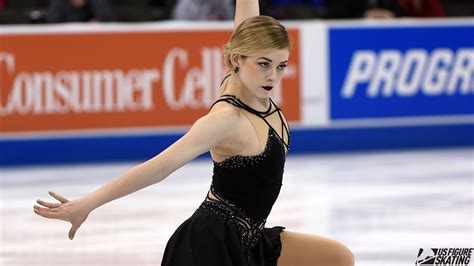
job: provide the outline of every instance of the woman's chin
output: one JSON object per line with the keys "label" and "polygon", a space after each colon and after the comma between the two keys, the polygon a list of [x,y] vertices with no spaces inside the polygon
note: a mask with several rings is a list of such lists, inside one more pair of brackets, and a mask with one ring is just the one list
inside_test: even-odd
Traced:
{"label": "woman's chin", "polygon": [[266,99],[270,98],[271,94],[271,92],[268,92],[267,91],[259,93],[259,95],[257,97],[261,99]]}

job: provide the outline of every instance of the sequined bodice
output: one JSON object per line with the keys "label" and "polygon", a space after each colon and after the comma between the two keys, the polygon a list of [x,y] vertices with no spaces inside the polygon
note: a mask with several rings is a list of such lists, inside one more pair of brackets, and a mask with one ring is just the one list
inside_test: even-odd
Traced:
{"label": "sequined bodice", "polygon": [[234,203],[244,210],[248,216],[255,220],[264,220],[269,214],[271,209],[279,194],[282,183],[282,179],[286,154],[285,148],[272,128],[269,128],[267,141],[265,149],[262,153],[252,156],[233,156],[221,162],[214,162],[213,179],[212,185],[217,193],[227,200]]}
{"label": "sequined bodice", "polygon": [[[214,168],[211,188],[207,197],[200,208],[206,210],[223,217],[238,228],[241,236],[242,246],[245,253],[249,255],[249,250],[258,242],[261,231],[264,227],[267,218],[280,192],[284,167],[288,146],[264,117],[270,114],[256,111],[250,108],[231,95],[226,95],[217,101],[225,101],[260,117],[268,124],[268,135],[265,148],[262,153],[252,156],[243,156],[239,155],[230,157],[221,162],[214,162]],[[271,102],[275,107],[273,112],[282,112],[271,100]],[[290,134],[285,125],[286,134]],[[282,119],[281,113],[277,115]]]}

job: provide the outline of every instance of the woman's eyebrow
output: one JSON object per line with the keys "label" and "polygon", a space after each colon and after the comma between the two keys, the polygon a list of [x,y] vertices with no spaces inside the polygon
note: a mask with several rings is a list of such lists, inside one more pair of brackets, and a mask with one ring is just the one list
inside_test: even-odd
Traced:
{"label": "woman's eyebrow", "polygon": [[[274,62],[270,59],[265,57],[260,57],[257,59],[263,59],[269,61],[270,62]],[[287,60],[282,62],[279,64],[283,63],[287,63],[289,61]]]}

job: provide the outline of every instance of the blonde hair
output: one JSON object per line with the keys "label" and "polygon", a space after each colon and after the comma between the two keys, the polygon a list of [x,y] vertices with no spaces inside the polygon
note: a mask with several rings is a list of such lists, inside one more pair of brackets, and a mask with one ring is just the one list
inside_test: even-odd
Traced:
{"label": "blonde hair", "polygon": [[284,26],[279,23],[278,21],[271,17],[267,16],[256,16],[245,19],[235,30],[229,41],[224,47],[224,62],[229,72],[232,71],[233,66],[231,62],[231,58],[232,54],[238,54],[242,56],[247,56],[255,54],[267,52],[273,50],[286,49],[290,50],[290,43],[288,34]]}

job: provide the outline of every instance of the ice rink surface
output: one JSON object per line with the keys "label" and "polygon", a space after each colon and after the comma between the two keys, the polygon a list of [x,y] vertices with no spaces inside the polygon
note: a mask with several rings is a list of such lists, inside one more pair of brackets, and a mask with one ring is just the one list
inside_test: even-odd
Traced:
{"label": "ice rink surface", "polygon": [[[286,165],[282,191],[265,226],[283,225],[289,230],[309,233],[329,237],[345,243],[354,253],[357,265],[414,265],[420,248],[443,247],[474,247],[474,148],[374,152],[368,153],[349,153],[289,156]],[[103,206],[92,213],[79,230],[74,240],[70,241],[67,236],[70,224],[62,221],[44,219],[33,214],[33,206],[37,198],[48,199],[47,191],[51,190],[72,199],[82,196],[140,162],[10,168],[0,169],[0,216],[1,227],[0,266],[17,265],[159,265],[166,242],[177,227],[194,212],[204,198],[211,182],[212,165],[209,159],[191,162],[170,176],[163,182]]]}

